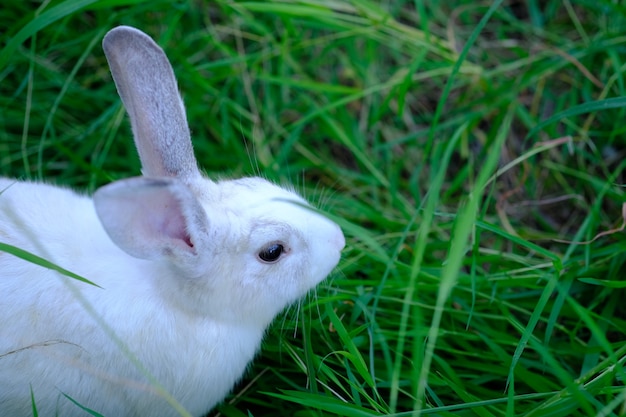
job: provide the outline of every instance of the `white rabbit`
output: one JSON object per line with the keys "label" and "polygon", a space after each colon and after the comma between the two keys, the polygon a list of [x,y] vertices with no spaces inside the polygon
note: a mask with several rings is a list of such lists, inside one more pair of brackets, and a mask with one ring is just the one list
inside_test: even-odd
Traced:
{"label": "white rabbit", "polygon": [[137,29],[123,26],[111,30],[102,41],[116,86],[129,115],[145,176],[114,182],[97,190],[93,199],[62,188],[39,183],[0,179],[0,242],[24,249],[99,285],[89,285],[0,250],[0,416],[32,416],[31,393],[41,417],[87,415],[67,397],[106,416],[178,416],[183,408],[192,416],[202,416],[226,396],[256,354],[267,326],[280,311],[314,287],[337,265],[345,241],[339,226],[309,208],[302,198],[259,177],[212,182],[199,172],[193,153],[185,113],[171,66],[162,50],[146,35]]}

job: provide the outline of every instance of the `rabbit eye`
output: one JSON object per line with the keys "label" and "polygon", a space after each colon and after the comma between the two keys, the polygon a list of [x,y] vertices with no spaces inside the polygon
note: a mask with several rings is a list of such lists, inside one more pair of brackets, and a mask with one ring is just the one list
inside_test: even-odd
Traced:
{"label": "rabbit eye", "polygon": [[276,262],[284,251],[284,246],[279,243],[273,243],[262,249],[258,254],[258,257],[263,261],[268,263],[272,263]]}

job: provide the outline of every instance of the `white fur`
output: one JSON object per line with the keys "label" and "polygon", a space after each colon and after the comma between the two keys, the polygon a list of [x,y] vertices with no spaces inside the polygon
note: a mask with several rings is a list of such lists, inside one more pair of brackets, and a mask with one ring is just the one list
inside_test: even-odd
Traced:
{"label": "white fur", "polygon": [[[98,288],[0,251],[0,415],[31,416],[31,388],[40,416],[84,416],[84,412],[62,394],[106,416],[180,416],[173,403],[177,403],[193,416],[201,416],[223,399],[255,356],[266,328],[276,314],[310,290],[336,266],[345,241],[337,225],[309,209],[298,195],[258,178],[214,182],[200,175],[192,152],[184,112],[171,68],[160,48],[146,35],[130,27],[118,27],[107,34],[104,44],[118,90],[129,113],[145,176],[114,182],[97,191],[93,200],[67,189],[40,183],[0,179],[0,242],[25,249],[97,284]],[[275,264],[261,261],[257,255],[266,244],[281,242],[287,250]]]}

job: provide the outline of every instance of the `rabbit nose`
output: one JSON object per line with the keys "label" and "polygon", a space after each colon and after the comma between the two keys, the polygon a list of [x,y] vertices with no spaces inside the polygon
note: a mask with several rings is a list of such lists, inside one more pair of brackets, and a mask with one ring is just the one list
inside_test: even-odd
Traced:
{"label": "rabbit nose", "polygon": [[332,239],[331,243],[340,251],[345,247],[345,238],[340,228],[337,225],[337,230]]}

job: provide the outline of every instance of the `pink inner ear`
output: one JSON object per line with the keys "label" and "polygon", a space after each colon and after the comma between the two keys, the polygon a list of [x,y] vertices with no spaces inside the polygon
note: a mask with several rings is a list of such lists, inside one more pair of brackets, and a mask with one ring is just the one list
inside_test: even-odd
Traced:
{"label": "pink inner ear", "polygon": [[[192,249],[194,247],[190,236],[187,232],[185,222],[182,216],[180,207],[172,210],[168,207],[165,210],[165,214],[161,219],[163,223],[160,228],[163,235],[182,242]],[[174,200],[173,204],[178,205]]]}
{"label": "pink inner ear", "polygon": [[179,201],[169,192],[155,192],[148,195],[145,201],[146,231],[154,236],[156,240],[167,240],[181,245],[185,245],[190,248],[195,247],[187,230],[187,225],[183,214],[183,210]]}

